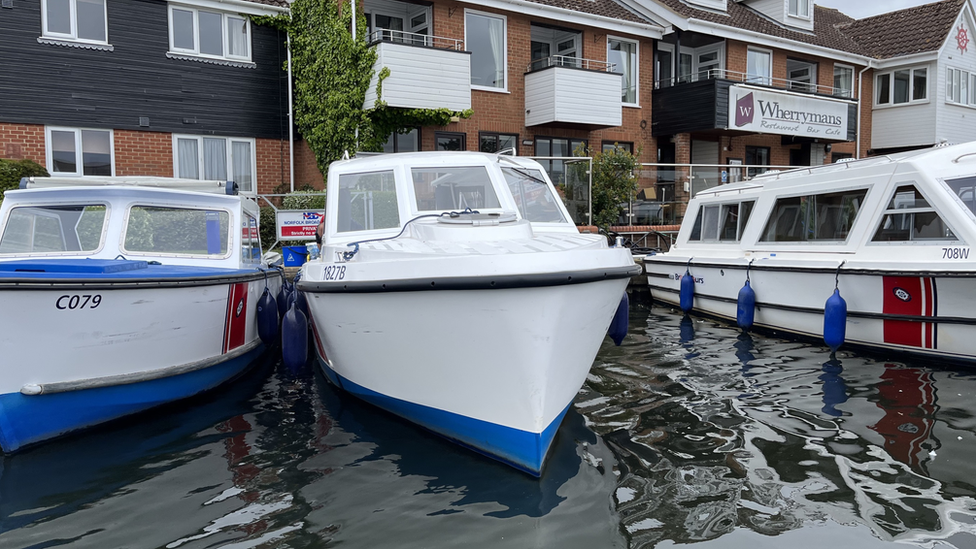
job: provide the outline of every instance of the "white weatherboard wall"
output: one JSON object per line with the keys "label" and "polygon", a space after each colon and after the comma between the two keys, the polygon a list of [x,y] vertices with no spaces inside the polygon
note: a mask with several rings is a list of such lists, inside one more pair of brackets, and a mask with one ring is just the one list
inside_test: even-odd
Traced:
{"label": "white weatherboard wall", "polygon": [[585,124],[599,126],[620,126],[622,122],[622,111],[621,74],[562,67],[551,67],[546,69],[525,74],[525,92],[526,126],[531,126],[556,122]]}
{"label": "white weatherboard wall", "polygon": [[[950,29],[947,41],[942,50],[938,64],[937,110],[937,125],[934,143],[944,139],[951,143],[957,144],[976,140],[976,105],[962,105],[947,100],[947,77],[949,68],[965,71],[970,74],[970,81],[967,89],[971,91],[973,85],[972,75],[976,74],[976,45],[973,22],[970,18],[967,10],[963,10],[962,15]],[[960,49],[957,37],[960,28],[964,29],[969,40],[964,51]]]}
{"label": "white weatherboard wall", "polygon": [[[936,97],[937,89],[935,85],[935,73],[939,72],[934,63],[907,65],[903,68],[911,68],[927,67],[927,101],[923,103],[914,103],[877,107],[877,96],[872,99],[874,106],[872,115],[871,148],[878,149],[930,145],[937,142],[936,131],[936,106],[940,99]],[[877,84],[875,84],[875,95],[877,95]],[[941,91],[944,96],[944,86]],[[874,78],[876,83],[877,71]],[[940,100],[944,103],[944,97]]]}
{"label": "white weatherboard wall", "polygon": [[470,54],[464,52],[415,46],[404,44],[381,42],[376,45],[378,57],[374,67],[374,73],[365,97],[364,108],[373,109],[377,98],[376,89],[379,73],[383,67],[389,68],[390,74],[382,83],[381,99],[390,107],[439,109],[444,108],[454,111],[471,109],[470,64]]}

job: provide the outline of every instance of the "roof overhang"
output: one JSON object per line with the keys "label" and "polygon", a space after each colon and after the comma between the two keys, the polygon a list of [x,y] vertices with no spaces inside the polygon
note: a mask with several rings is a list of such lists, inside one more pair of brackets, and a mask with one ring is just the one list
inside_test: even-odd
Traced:
{"label": "roof overhang", "polygon": [[635,35],[658,40],[663,38],[664,28],[660,25],[653,23],[641,23],[619,20],[619,19],[550,6],[526,0],[461,0],[461,2],[475,6],[493,8],[506,11],[514,11],[532,17],[537,17],[555,20],[562,22],[597,28],[613,32]]}
{"label": "roof overhang", "polygon": [[178,4],[221,11],[230,11],[248,15],[265,16],[271,16],[290,12],[290,8],[262,4],[245,0],[172,0],[167,3],[174,4]]}
{"label": "roof overhang", "polygon": [[873,67],[877,70],[882,70],[909,65],[938,61],[940,56],[938,51],[933,51],[895,57],[885,59],[875,60]]}

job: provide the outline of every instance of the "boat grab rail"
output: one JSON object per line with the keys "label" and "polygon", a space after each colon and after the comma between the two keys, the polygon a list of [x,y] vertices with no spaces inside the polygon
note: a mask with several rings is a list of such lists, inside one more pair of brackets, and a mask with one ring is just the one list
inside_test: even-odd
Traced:
{"label": "boat grab rail", "polygon": [[443,212],[439,214],[425,214],[417,216],[405,222],[399,233],[393,236],[365,240],[347,243],[347,246],[353,246],[354,250],[342,252],[342,257],[343,261],[350,261],[358,253],[360,244],[390,240],[398,238],[404,233],[408,225],[415,221],[426,218],[439,218],[444,216],[448,216],[454,218],[459,217],[463,214],[477,214],[481,212],[466,207],[464,211],[458,212],[457,211]]}

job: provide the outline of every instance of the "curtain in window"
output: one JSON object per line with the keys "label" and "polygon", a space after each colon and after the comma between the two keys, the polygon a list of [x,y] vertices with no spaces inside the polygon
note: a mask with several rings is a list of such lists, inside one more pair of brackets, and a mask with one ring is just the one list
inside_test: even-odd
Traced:
{"label": "curtain in window", "polygon": [[505,56],[505,26],[503,21],[499,19],[491,18],[488,19],[489,35],[495,67],[495,80],[493,84],[496,87],[503,88],[506,86],[505,79],[505,68],[504,64]]}
{"label": "curtain in window", "polygon": [[112,166],[111,135],[109,131],[93,130],[81,130],[82,146],[83,175],[90,176],[112,176]]}
{"label": "curtain in window", "polygon": [[199,179],[199,168],[198,141],[195,139],[177,139],[177,171],[178,177],[182,178]]}
{"label": "curtain in window", "polygon": [[228,16],[229,50],[229,55],[240,57],[249,57],[248,49],[249,43],[247,31],[247,22],[243,19]]}
{"label": "curtain in window", "polygon": [[769,85],[771,72],[771,56],[768,52],[752,51],[748,51],[747,56],[747,82],[759,83]]}
{"label": "curtain in window", "polygon": [[636,53],[636,45],[630,42],[625,42],[613,40],[610,43],[610,52],[609,61],[614,64],[613,72],[622,74],[622,101],[625,103],[636,103],[635,71]]}
{"label": "curtain in window", "polygon": [[253,192],[254,188],[253,183],[253,179],[251,155],[251,144],[247,142],[234,141],[232,144],[232,161],[233,169],[232,180],[236,182],[241,192]]}
{"label": "curtain in window", "polygon": [[209,180],[227,180],[227,167],[226,140],[221,138],[203,138],[203,144],[204,166],[204,179]]}

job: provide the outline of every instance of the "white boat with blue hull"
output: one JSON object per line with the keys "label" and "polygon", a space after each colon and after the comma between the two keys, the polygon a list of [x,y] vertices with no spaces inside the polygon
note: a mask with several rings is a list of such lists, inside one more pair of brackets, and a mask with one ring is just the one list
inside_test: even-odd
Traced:
{"label": "white boat with blue hull", "polygon": [[4,304],[0,319],[0,446],[7,453],[45,440],[203,392],[240,375],[266,346],[259,335],[271,340],[279,317],[262,312],[281,286],[281,274],[261,258],[257,224],[259,210],[253,200],[227,192],[225,183],[149,178],[60,179],[40,178],[22,183],[22,190],[7,191],[0,212],[0,291]]}
{"label": "white boat with blue hull", "polygon": [[976,142],[809,168],[764,174],[748,182],[720,186],[698,194],[691,202],[675,244],[668,253],[647,256],[644,264],[653,298],[682,308],[732,320],[745,328],[757,327],[821,339],[836,350],[842,344],[942,361],[976,362],[976,255],[970,253],[976,238]]}
{"label": "white boat with blue hull", "polygon": [[322,258],[305,264],[297,287],[307,297],[316,352],[327,377],[337,386],[454,441],[534,475],[540,475],[555,433],[579,389],[618,310],[626,317],[625,292],[629,279],[640,272],[627,249],[608,247],[605,237],[579,233],[540,165],[532,160],[502,155],[439,152],[394,154],[336,162],[331,165]]}

